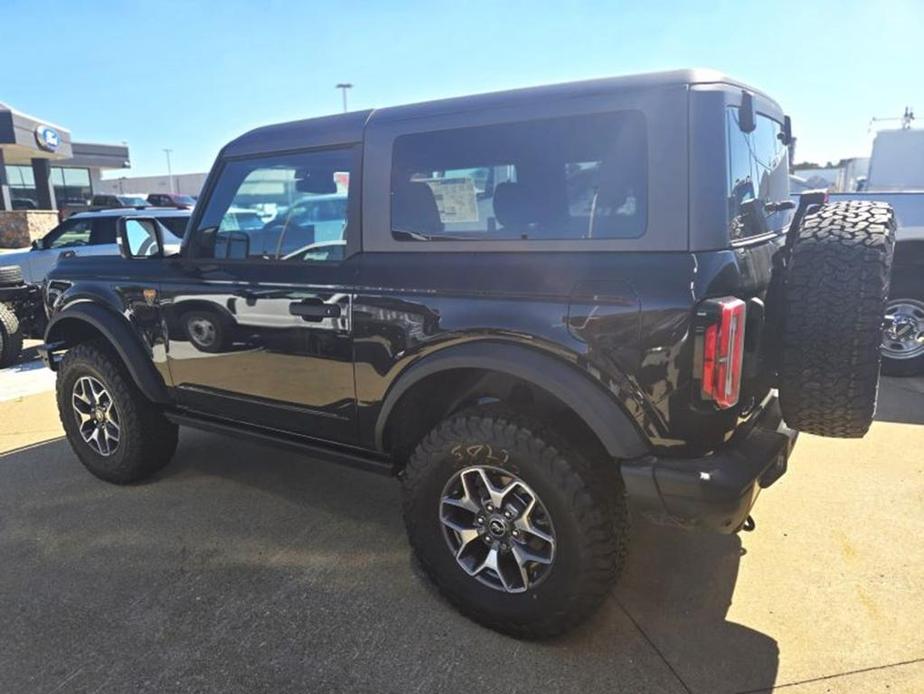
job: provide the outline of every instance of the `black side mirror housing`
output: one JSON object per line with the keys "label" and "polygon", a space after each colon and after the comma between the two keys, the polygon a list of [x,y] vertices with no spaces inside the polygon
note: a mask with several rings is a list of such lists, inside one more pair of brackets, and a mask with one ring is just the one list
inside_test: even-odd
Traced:
{"label": "black side mirror housing", "polygon": [[756,118],[753,100],[753,96],[750,92],[743,90],[738,122],[740,130],[745,133],[752,133],[756,128]]}
{"label": "black side mirror housing", "polygon": [[793,141],[791,117],[785,115],[783,125],[778,137],[782,144],[788,147]]}
{"label": "black side mirror housing", "polygon": [[121,217],[117,224],[117,241],[121,256],[127,259],[163,257],[164,253],[163,235],[160,225],[154,218],[132,217]]}

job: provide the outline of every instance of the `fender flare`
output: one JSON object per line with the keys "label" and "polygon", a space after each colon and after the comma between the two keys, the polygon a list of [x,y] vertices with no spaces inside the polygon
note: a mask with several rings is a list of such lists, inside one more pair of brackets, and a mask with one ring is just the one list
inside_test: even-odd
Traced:
{"label": "fender flare", "polygon": [[384,436],[389,417],[402,396],[423,379],[443,371],[464,368],[475,368],[508,374],[533,384],[551,394],[578,414],[600,440],[609,454],[615,458],[633,458],[649,453],[650,446],[634,421],[612,395],[585,375],[576,367],[535,349],[518,345],[494,342],[474,342],[446,348],[422,358],[403,372],[386,395],[375,425],[375,444],[377,449],[384,450]]}
{"label": "fender flare", "polygon": [[156,403],[167,404],[171,402],[164,381],[154,366],[151,357],[126,319],[111,310],[90,302],[81,302],[71,305],[55,314],[47,326],[45,334],[46,349],[74,346],[68,339],[66,322],[80,321],[88,324],[100,332],[118,353],[136,385],[148,399]]}

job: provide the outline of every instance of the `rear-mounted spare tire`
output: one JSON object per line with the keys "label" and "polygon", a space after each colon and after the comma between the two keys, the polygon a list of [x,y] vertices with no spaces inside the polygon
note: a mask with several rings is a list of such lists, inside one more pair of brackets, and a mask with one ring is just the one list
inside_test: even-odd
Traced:
{"label": "rear-mounted spare tire", "polygon": [[858,438],[868,432],[875,410],[879,379],[882,326],[889,285],[896,224],[890,205],[869,201],[845,201],[820,206],[804,216],[792,249],[784,281],[782,347],[780,374],[780,400],[785,423],[803,432],[829,437]]}

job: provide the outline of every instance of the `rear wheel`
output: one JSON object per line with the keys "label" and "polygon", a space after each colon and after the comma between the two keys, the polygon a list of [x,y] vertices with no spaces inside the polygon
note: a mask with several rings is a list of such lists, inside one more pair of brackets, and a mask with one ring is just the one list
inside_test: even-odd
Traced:
{"label": "rear wheel", "polygon": [[883,360],[882,371],[885,375],[904,376],[918,375],[924,373],[924,289],[921,285],[920,268],[914,267],[913,269],[901,268],[893,269],[889,300],[885,310],[885,320],[881,348]]}
{"label": "rear wheel", "polygon": [[823,436],[851,438],[864,436],[872,422],[878,389],[883,316],[885,311],[894,245],[895,219],[891,207],[883,203],[867,201],[848,201],[821,206],[805,216],[786,271],[783,302],[782,364],[780,370],[780,396],[783,415],[788,425],[802,431]]}
{"label": "rear wheel", "polygon": [[57,378],[57,401],[60,418],[71,447],[87,469],[97,477],[118,484],[132,483],[151,475],[169,462],[177,445],[177,426],[166,419],[157,407],[147,400],[134,384],[117,355],[103,342],[87,342],[68,350],[60,365]]}
{"label": "rear wheel", "polygon": [[404,473],[404,515],[410,541],[423,569],[449,601],[467,616],[491,628],[520,637],[539,638],[562,633],[588,616],[603,600],[622,568],[626,550],[627,512],[619,476],[591,465],[581,454],[532,421],[510,415],[474,410],[445,419],[417,448]]}
{"label": "rear wheel", "polygon": [[5,368],[14,364],[18,359],[22,349],[23,338],[19,321],[12,309],[5,304],[0,303],[0,368]]}

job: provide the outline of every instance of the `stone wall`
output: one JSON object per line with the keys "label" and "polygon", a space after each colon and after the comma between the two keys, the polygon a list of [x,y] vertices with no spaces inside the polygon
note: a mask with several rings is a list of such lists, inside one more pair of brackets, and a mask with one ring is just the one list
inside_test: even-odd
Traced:
{"label": "stone wall", "polygon": [[15,210],[13,211],[0,211],[0,248],[19,248],[28,247],[32,241],[41,238],[59,223],[58,213],[54,211],[42,210]]}

